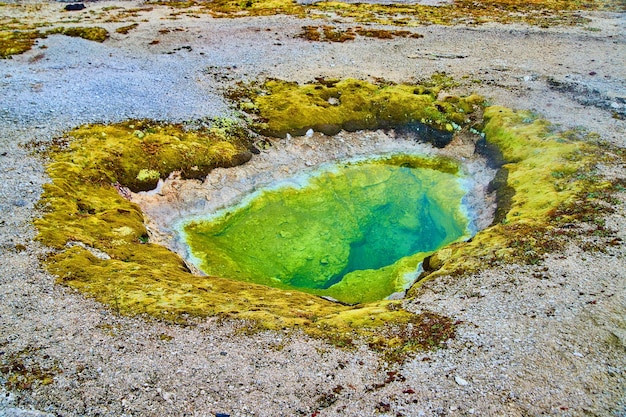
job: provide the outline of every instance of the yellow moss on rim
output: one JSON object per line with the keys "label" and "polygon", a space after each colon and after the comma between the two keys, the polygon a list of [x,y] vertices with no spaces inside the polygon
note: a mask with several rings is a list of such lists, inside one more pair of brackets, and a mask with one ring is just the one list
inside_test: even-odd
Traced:
{"label": "yellow moss on rim", "polygon": [[461,98],[452,96],[438,101],[437,96],[441,89],[438,82],[434,86],[399,84],[373,83],[354,79],[319,81],[301,85],[280,80],[270,80],[259,86],[249,85],[242,86],[231,93],[231,97],[239,101],[239,109],[259,118],[253,128],[269,136],[283,137],[287,134],[302,136],[309,128],[332,136],[342,130],[351,131],[392,127],[414,122],[419,122],[444,131],[452,132],[460,127],[471,123],[471,114],[483,101],[482,97],[475,95]]}
{"label": "yellow moss on rim", "polygon": [[[507,207],[501,213],[495,224],[477,233],[471,241],[452,245],[436,253],[429,259],[427,267],[428,278],[450,274],[455,275],[475,272],[491,266],[516,262],[532,264],[540,263],[543,255],[562,248],[568,238],[573,238],[579,231],[559,229],[564,225],[572,226],[581,223],[599,223],[589,232],[596,236],[610,235],[611,231],[603,229],[601,216],[612,211],[611,207],[603,202],[611,202],[611,192],[621,186],[619,181],[607,181],[594,173],[596,164],[601,161],[612,163],[605,155],[606,150],[591,142],[569,137],[569,132],[558,133],[546,120],[539,119],[530,112],[517,111],[497,106],[486,108],[484,115],[485,125],[483,130],[487,144],[495,147],[503,159],[503,176],[500,188],[505,196],[499,203]],[[419,285],[412,287],[410,295],[415,295]]]}
{"label": "yellow moss on rim", "polygon": [[[64,284],[83,291],[124,314],[146,314],[179,322],[189,316],[216,316],[250,320],[262,329],[301,328],[308,334],[325,338],[339,345],[351,345],[353,337],[362,338],[374,348],[393,358],[401,358],[412,350],[440,346],[446,339],[454,336],[454,323],[448,318],[429,314],[417,316],[402,309],[399,302],[385,301],[350,307],[296,291],[286,291],[215,277],[199,277],[192,274],[178,256],[162,247],[148,243],[141,210],[120,195],[120,184],[142,189],[141,181],[154,181],[179,168],[187,177],[202,176],[213,167],[239,164],[247,158],[249,139],[242,127],[230,122],[219,122],[207,131],[188,131],[181,127],[146,121],[134,121],[111,125],[84,126],[71,132],[68,138],[57,142],[48,153],[51,161],[47,169],[53,183],[45,185],[41,203],[47,213],[35,222],[42,242],[56,249],[45,264]],[[510,202],[498,223],[480,232],[469,242],[455,244],[436,253],[430,260],[430,276],[473,272],[498,262],[534,261],[551,248],[550,231],[564,222],[587,221],[571,208],[586,192],[607,190],[611,185],[589,175],[600,151],[597,146],[553,133],[549,124],[527,113],[494,106],[485,109],[485,142],[500,151],[504,164],[503,189],[513,190],[501,200]],[[410,96],[425,106],[430,106],[434,97],[422,102],[415,86],[388,86],[403,99],[394,101],[401,109]],[[353,80],[345,80],[353,88],[360,86],[370,98],[374,89],[387,88]],[[321,89],[310,86],[301,91],[322,95],[342,82],[335,81]],[[464,106],[476,107],[474,100],[453,99],[453,113]],[[426,339],[417,342],[413,329],[428,330]],[[278,112],[274,117],[288,117],[293,122],[293,112]],[[247,101],[253,108],[264,109],[255,101]],[[360,114],[366,121],[375,116]],[[267,120],[281,125],[284,120]],[[415,294],[418,286],[414,286],[409,295]],[[442,105],[439,113],[447,115]]]}

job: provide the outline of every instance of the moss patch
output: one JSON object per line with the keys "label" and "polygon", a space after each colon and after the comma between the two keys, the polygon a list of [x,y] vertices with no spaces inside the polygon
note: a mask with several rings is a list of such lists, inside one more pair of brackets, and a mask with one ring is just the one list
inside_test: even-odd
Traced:
{"label": "moss patch", "polygon": [[98,27],[73,27],[69,28],[59,27],[44,32],[36,30],[22,30],[0,31],[0,58],[9,58],[13,55],[17,55],[25,52],[31,49],[37,39],[41,39],[45,38],[49,35],[58,34],[75,37],[80,37],[84,39],[98,42],[102,42],[109,37],[108,30]]}
{"label": "moss patch", "polygon": [[0,31],[0,58],[7,58],[11,56],[23,53],[31,49],[37,39],[43,36],[37,31]]}
{"label": "moss patch", "polygon": [[413,32],[406,30],[390,30],[369,28],[359,27],[354,28],[356,33],[361,36],[380,39],[392,39],[398,37],[405,38],[409,38],[416,39],[423,38],[423,35]]}
{"label": "moss patch", "polygon": [[287,134],[302,136],[309,128],[332,136],[342,130],[351,131],[395,127],[415,122],[420,122],[440,130],[452,132],[457,129],[472,122],[471,114],[482,104],[482,98],[474,95],[465,98],[449,97],[443,100],[436,100],[441,87],[433,86],[382,83],[376,84],[354,79],[338,80],[321,80],[314,83],[301,85],[279,80],[270,80],[258,86],[246,85],[231,93],[231,97],[239,101],[239,109],[257,117],[257,121],[254,128],[265,135],[283,137]]}
{"label": "moss patch", "polygon": [[139,26],[139,24],[138,23],[134,23],[132,24],[120,27],[116,29],[116,33],[123,34],[127,34],[132,30]]}
{"label": "moss patch", "polygon": [[454,321],[448,317],[426,311],[413,316],[409,321],[402,323],[389,322],[384,325],[379,336],[373,338],[369,345],[373,349],[381,352],[388,362],[402,362],[411,352],[416,350],[423,351],[433,350],[444,347],[447,341],[455,337],[456,327],[459,323]]}
{"label": "moss patch", "polygon": [[298,36],[311,41],[332,42],[343,42],[356,39],[356,33],[350,28],[345,30],[327,25],[323,26],[304,26],[302,33]]}
{"label": "moss patch", "polygon": [[235,125],[225,128],[216,127],[203,131],[185,131],[180,126],[166,125],[145,121],[133,121],[119,124],[84,126],[71,132],[69,137],[56,142],[50,152],[52,160],[46,170],[54,181],[46,186],[41,202],[48,212],[44,217],[36,222],[39,230],[39,238],[48,245],[59,248],[72,241],[80,242],[104,251],[113,251],[112,257],[122,259],[140,255],[129,253],[129,244],[141,243],[139,239],[146,234],[140,210],[122,197],[116,188],[122,185],[136,191],[153,189],[160,178],[164,178],[175,170],[179,170],[184,178],[199,178],[205,176],[213,167],[237,165],[249,159],[251,155],[247,148],[248,139],[243,130]]}
{"label": "moss patch", "polygon": [[381,39],[392,39],[398,37],[411,38],[415,39],[424,37],[423,35],[406,30],[393,30],[366,28],[359,26],[352,28],[343,29],[328,25],[321,26],[303,26],[302,31],[299,37],[312,41],[329,42],[341,42],[350,41],[356,39],[357,35],[360,36]]}
{"label": "moss patch", "polygon": [[109,37],[109,33],[106,29],[99,27],[74,27],[68,28],[60,27],[46,32],[46,34],[61,34],[72,37],[79,37],[83,39],[99,42],[103,42]]}
{"label": "moss patch", "polygon": [[301,17],[306,17],[306,13],[307,7],[299,4],[295,1],[289,0],[214,0],[209,3],[193,1],[194,0],[182,3],[190,7],[199,6],[199,11],[207,13],[214,17],[235,17],[258,16],[268,16],[280,14],[294,15]]}
{"label": "moss patch", "polygon": [[6,387],[10,390],[29,390],[41,385],[48,385],[52,383],[54,379],[61,371],[56,360],[52,360],[46,355],[41,356],[36,348],[26,348],[17,352],[10,353],[0,352],[0,373],[5,381]]}

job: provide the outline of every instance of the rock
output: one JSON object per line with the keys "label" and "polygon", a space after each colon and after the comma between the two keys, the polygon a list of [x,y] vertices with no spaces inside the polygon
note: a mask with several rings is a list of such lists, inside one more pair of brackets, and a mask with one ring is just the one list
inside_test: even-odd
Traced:
{"label": "rock", "polygon": [[84,9],[87,7],[82,3],[76,3],[74,4],[70,4],[66,5],[64,9],[67,11],[79,11]]}
{"label": "rock", "polygon": [[103,260],[110,260],[111,258],[107,253],[93,247],[89,246],[82,242],[78,241],[71,241],[67,243],[66,242],[66,247],[79,246],[87,250],[93,255],[97,258]]}
{"label": "rock", "polygon": [[157,392],[163,399],[164,400],[169,403],[173,403],[176,399],[176,395],[175,393],[166,391],[161,389],[162,388],[157,388]]}
{"label": "rock", "polygon": [[454,377],[456,383],[461,386],[465,386],[469,385],[469,382],[464,379],[458,375]]}
{"label": "rock", "polygon": [[401,291],[399,292],[395,292],[390,295],[385,299],[389,300],[401,300],[405,298],[406,292],[405,291]]}

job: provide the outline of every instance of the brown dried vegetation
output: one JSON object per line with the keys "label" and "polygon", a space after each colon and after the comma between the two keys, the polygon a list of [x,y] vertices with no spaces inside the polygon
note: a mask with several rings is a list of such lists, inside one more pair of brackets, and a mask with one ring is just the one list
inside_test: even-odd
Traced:
{"label": "brown dried vegetation", "polygon": [[303,26],[303,30],[298,36],[309,41],[326,42],[341,42],[352,41],[358,36],[380,39],[392,39],[397,37],[418,39],[423,37],[423,35],[406,30],[389,30],[383,29],[365,28],[361,26],[354,27],[350,27],[344,30],[338,27],[325,25],[321,26]]}

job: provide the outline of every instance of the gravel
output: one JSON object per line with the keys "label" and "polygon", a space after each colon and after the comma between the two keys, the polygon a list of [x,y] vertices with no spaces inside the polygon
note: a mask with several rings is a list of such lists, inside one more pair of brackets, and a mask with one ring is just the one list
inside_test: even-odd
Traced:
{"label": "gravel", "polygon": [[[0,378],[0,415],[9,416],[217,416],[432,416],[625,415],[626,361],[626,257],[623,245],[609,247],[604,253],[587,253],[571,244],[539,266],[506,265],[463,279],[443,278],[426,284],[417,298],[406,303],[410,311],[433,311],[460,320],[457,335],[445,349],[423,353],[401,365],[388,365],[363,345],[353,350],[338,349],[295,332],[265,332],[247,336],[240,323],[209,318],[182,327],[143,317],[121,317],[112,309],[58,284],[39,263],[48,251],[34,240],[33,218],[41,214],[36,204],[46,180],[42,162],[22,146],[31,141],[49,141],[61,132],[83,123],[142,118],[183,121],[232,113],[220,92],[237,81],[269,76],[305,82],[319,76],[383,77],[396,81],[416,80],[442,70],[465,82],[456,91],[476,90],[498,104],[537,111],[565,128],[584,127],[615,145],[625,147],[626,123],[615,116],[604,98],[623,97],[626,87],[625,15],[597,13],[589,26],[602,29],[566,28],[537,29],[522,26],[428,27],[415,29],[425,38],[392,40],[360,39],[343,44],[310,43],[295,37],[308,21],[285,17],[215,20],[206,17],[166,20],[168,8],[155,6],[128,36],[115,34],[102,44],[52,35],[28,53],[0,62],[0,253],[0,365],[9,359],[33,373],[53,375],[50,385],[35,383],[28,389],[10,390],[4,372]],[[595,91],[600,97],[599,106],[572,96],[571,89],[554,88],[554,82],[577,84],[575,91]],[[620,204],[606,222],[626,240],[624,204]],[[54,17],[62,5],[51,2],[32,19]],[[109,5],[138,6],[135,2],[89,2],[85,13]],[[158,28],[183,28],[160,36]],[[623,167],[616,167],[611,174],[624,177]],[[102,23],[113,32],[114,23]]]}

